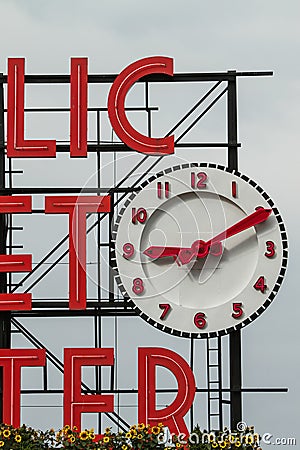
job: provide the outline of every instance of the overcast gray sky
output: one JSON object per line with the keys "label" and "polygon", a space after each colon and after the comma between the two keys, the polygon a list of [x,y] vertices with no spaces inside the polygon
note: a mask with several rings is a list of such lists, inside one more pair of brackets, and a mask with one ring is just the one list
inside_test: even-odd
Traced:
{"label": "overcast gray sky", "polygon": [[[300,92],[299,33],[300,5],[296,0],[284,2],[276,0],[254,1],[233,0],[219,1],[187,0],[183,2],[154,0],[148,2],[133,0],[122,1],[36,0],[0,0],[1,28],[0,51],[0,71],[7,73],[7,57],[26,57],[26,73],[69,73],[69,57],[74,56],[88,56],[90,73],[118,73],[126,66],[137,59],[152,55],[163,55],[173,57],[175,62],[175,72],[273,70],[274,77],[241,79],[239,83],[239,140],[242,144],[240,155],[240,169],[262,185],[276,203],[285,221],[289,237],[290,257],[286,279],[273,305],[256,321],[243,331],[244,387],[289,387],[289,394],[244,395],[245,421],[255,425],[260,433],[269,432],[278,437],[296,437],[300,449],[299,418],[299,319],[299,271],[300,263],[299,246],[299,173],[300,161],[299,142]],[[181,348],[177,341],[149,329],[149,334],[141,339],[141,345],[160,344],[172,348]],[[17,162],[18,167],[25,167],[29,176],[19,184],[41,183],[42,173],[31,174],[29,162]],[[72,166],[72,183],[80,185],[86,183],[77,160]],[[127,359],[134,361],[136,356],[136,336],[129,337],[127,346],[123,351],[128,352]],[[42,106],[54,105],[62,100],[51,93],[43,91]],[[214,122],[208,122],[206,131],[214,141],[219,139],[219,131],[214,135]],[[209,160],[208,152],[187,155],[190,160]],[[40,100],[39,92],[32,91],[32,100],[28,95],[28,102],[36,106]],[[185,98],[166,97],[161,103],[173,101],[184,106]],[[33,412],[32,420],[40,426],[52,426],[48,419],[38,423]],[[167,131],[168,122],[166,117],[156,128]],[[74,344],[68,341],[64,346],[93,345],[82,340]],[[56,173],[56,182],[63,185],[65,173]],[[54,341],[53,347],[59,356],[61,349]],[[136,375],[134,366],[130,378],[135,383]],[[26,410],[26,422],[31,420],[30,411]],[[49,184],[53,181],[48,173],[44,176]],[[35,258],[41,257],[37,248]],[[219,153],[210,159],[218,160]],[[160,103],[160,92],[155,101]],[[52,137],[57,138],[54,128]],[[99,96],[103,105],[104,96]],[[215,117],[221,118],[221,111]],[[88,174],[88,161],[85,165]]]}

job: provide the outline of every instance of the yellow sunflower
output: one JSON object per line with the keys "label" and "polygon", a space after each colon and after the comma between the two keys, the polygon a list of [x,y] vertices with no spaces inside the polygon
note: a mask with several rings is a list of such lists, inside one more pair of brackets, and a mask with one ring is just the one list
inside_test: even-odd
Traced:
{"label": "yellow sunflower", "polygon": [[128,448],[128,446],[124,444],[124,446],[123,444],[121,448],[123,449],[121,450],[127,450]]}
{"label": "yellow sunflower", "polygon": [[105,430],[105,434],[111,434],[111,427],[107,427]]}
{"label": "yellow sunflower", "polygon": [[125,437],[128,439],[130,439],[132,437],[132,433],[130,431],[126,433]]}
{"label": "yellow sunflower", "polygon": [[145,424],[143,423],[139,423],[138,426],[138,430],[142,431],[143,430],[145,429]]}
{"label": "yellow sunflower", "polygon": [[181,448],[181,444],[177,442],[176,444],[176,448]]}
{"label": "yellow sunflower", "polygon": [[15,441],[19,443],[19,441],[20,443],[22,439],[20,435],[16,435],[15,437]]}
{"label": "yellow sunflower", "polygon": [[87,431],[81,431],[79,435],[79,436],[81,440],[85,440],[88,439],[88,435]]}
{"label": "yellow sunflower", "polygon": [[71,437],[70,435],[69,441],[72,443],[74,443],[76,439],[75,438],[73,435]]}
{"label": "yellow sunflower", "polygon": [[3,431],[3,435],[5,438],[9,438],[11,433],[10,430],[6,429]]}
{"label": "yellow sunflower", "polygon": [[252,444],[254,443],[254,439],[253,436],[249,435],[246,437],[246,444]]}
{"label": "yellow sunflower", "polygon": [[235,443],[236,448],[237,447],[240,447],[241,445],[241,443],[238,439]]}
{"label": "yellow sunflower", "polygon": [[143,438],[142,434],[138,434],[137,437],[137,439],[141,440]]}
{"label": "yellow sunflower", "polygon": [[89,437],[92,441],[93,440],[95,439],[95,435],[94,431],[90,431],[89,433]]}
{"label": "yellow sunflower", "polygon": [[0,447],[4,446],[4,441],[1,440],[0,443]]}
{"label": "yellow sunflower", "polygon": [[105,443],[108,443],[110,440],[111,439],[107,436],[106,435],[103,439],[104,444]]}
{"label": "yellow sunflower", "polygon": [[223,441],[219,443],[219,445],[221,448],[225,448],[226,447],[226,443]]}
{"label": "yellow sunflower", "polygon": [[151,429],[151,430],[154,435],[158,435],[159,434],[161,430],[160,431],[160,427],[156,426],[153,426]]}
{"label": "yellow sunflower", "polygon": [[213,448],[217,448],[218,446],[219,445],[215,442],[211,442],[213,443],[211,444]]}

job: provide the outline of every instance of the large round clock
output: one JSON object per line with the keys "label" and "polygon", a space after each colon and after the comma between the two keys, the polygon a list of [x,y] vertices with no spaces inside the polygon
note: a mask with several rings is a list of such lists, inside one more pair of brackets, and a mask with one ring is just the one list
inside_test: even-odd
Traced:
{"label": "large round clock", "polygon": [[201,338],[225,334],[247,325],[260,315],[273,300],[283,280],[287,264],[287,237],[282,219],[273,202],[261,187],[246,176],[218,165],[205,163],[194,163],[175,166],[154,175],[141,185],[141,190],[131,196],[118,215],[113,233],[116,280],[121,292],[133,305],[138,314],[150,324],[161,330],[178,336]]}

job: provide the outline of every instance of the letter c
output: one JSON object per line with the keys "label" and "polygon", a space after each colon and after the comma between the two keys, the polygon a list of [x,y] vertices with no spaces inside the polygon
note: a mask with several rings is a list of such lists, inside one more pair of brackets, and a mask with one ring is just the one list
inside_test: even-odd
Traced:
{"label": "letter c", "polygon": [[111,87],[108,99],[108,113],[112,127],[120,139],[129,147],[141,153],[152,155],[161,155],[174,153],[174,135],[162,138],[152,138],[140,133],[132,127],[127,118],[125,112],[125,99],[128,92],[135,82],[144,76],[156,73],[161,73],[173,76],[173,59],[161,56],[155,56],[141,59],[131,64],[122,71],[117,77]]}

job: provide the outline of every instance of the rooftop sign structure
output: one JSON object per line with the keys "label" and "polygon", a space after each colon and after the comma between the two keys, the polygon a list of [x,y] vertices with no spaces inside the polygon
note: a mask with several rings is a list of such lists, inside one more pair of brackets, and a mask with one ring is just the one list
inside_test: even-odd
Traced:
{"label": "rooftop sign structure", "polygon": [[[230,405],[230,424],[233,429],[242,418],[241,395],[246,390],[241,383],[241,329],[259,316],[274,299],[283,280],[287,264],[287,237],[281,216],[268,194],[252,179],[238,172],[237,110],[236,85],[238,77],[271,75],[272,72],[174,73],[172,58],[157,56],[142,59],[131,64],[118,75],[88,75],[88,58],[71,58],[70,75],[26,75],[24,58],[8,59],[8,74],[0,76],[0,144],[1,148],[0,199],[0,319],[3,332],[0,337],[0,364],[3,368],[2,421],[19,426],[21,395],[61,393],[64,399],[63,422],[81,428],[81,413],[99,413],[99,433],[102,425],[101,413],[122,429],[128,422],[114,409],[114,394],[135,393],[138,400],[138,420],[145,423],[164,422],[173,433],[186,432],[194,425],[194,407],[197,395],[202,392],[207,393],[207,428],[223,428],[225,406]],[[114,347],[103,345],[102,322],[109,317],[130,321],[135,320],[140,315],[145,323],[172,336],[185,338],[190,344],[189,362],[173,350],[155,345],[146,348],[138,343],[138,385],[123,390],[115,386],[114,371],[118,365],[117,338]],[[65,346],[63,362],[28,329],[21,319],[44,317],[91,317],[94,347]],[[158,108],[150,105],[150,87],[157,83],[165,87],[170,82],[173,86],[190,83],[209,83],[209,88],[169,131],[159,137],[152,137],[152,115]],[[13,162],[31,161],[40,168],[39,161],[57,159],[54,171],[62,164],[66,171],[71,159],[88,159],[91,154],[95,156],[94,174],[87,171],[87,177],[95,176],[94,186],[31,186],[13,181],[20,171],[14,169]],[[33,264],[32,254],[16,252],[15,235],[22,227],[14,226],[14,217],[40,216],[68,218],[67,234]],[[64,112],[69,114],[69,140],[62,143],[58,138],[31,139],[26,138],[25,117],[29,112],[44,113]],[[200,120],[226,95],[226,142],[191,142],[187,138]],[[70,84],[69,106],[65,108],[28,108],[25,104],[25,85],[40,84]],[[68,269],[68,295],[44,298],[39,297],[39,286],[67,255]],[[163,408],[158,408],[156,370],[158,366],[168,369],[176,378],[175,399]],[[21,368],[26,366],[43,366],[43,389],[21,389]],[[205,341],[206,386],[197,386],[195,368],[195,340],[199,338]],[[89,105],[91,84],[111,84],[104,107]],[[227,165],[201,162],[204,148],[224,148],[227,152]],[[136,82],[145,86],[143,107],[127,107],[127,96]],[[64,389],[50,389],[48,379],[49,363],[64,374]],[[165,158],[174,158],[181,149],[194,149],[196,162],[165,164]],[[222,336],[228,340],[230,375],[227,388],[223,383]],[[44,221],[43,234],[36,234],[32,242],[33,252],[52,235],[52,227]],[[96,233],[95,270],[91,276],[87,255],[91,253],[89,237],[94,229]],[[108,142],[101,137],[101,114],[106,116],[106,125],[120,140]],[[21,334],[34,348],[16,348],[11,341],[12,332]],[[134,126],[129,116],[132,111],[146,113],[146,127]],[[83,380],[81,369],[92,365],[95,369],[94,387]],[[104,388],[101,366],[109,366],[111,375],[109,389]],[[96,113],[95,139],[90,138],[90,116]],[[134,165],[117,160],[125,153],[135,157]],[[110,155],[113,172],[110,179],[103,155]],[[69,153],[69,162],[60,160],[61,153]],[[116,176],[117,161],[124,175]],[[182,125],[186,127],[178,136],[177,131]],[[102,178],[110,181],[103,186]],[[185,416],[189,411],[189,426]],[[54,286],[47,285],[47,293]],[[230,392],[229,400],[223,396]],[[7,100],[4,105],[5,87]]]}

